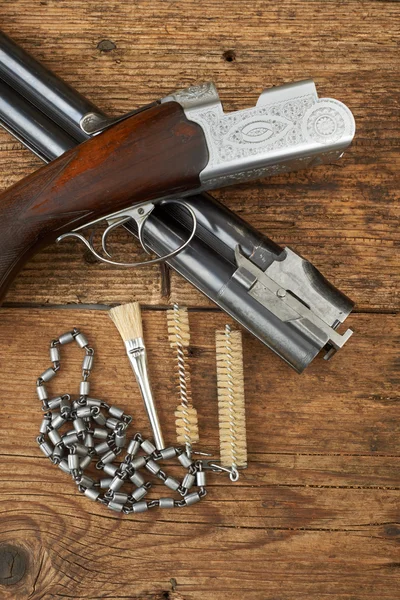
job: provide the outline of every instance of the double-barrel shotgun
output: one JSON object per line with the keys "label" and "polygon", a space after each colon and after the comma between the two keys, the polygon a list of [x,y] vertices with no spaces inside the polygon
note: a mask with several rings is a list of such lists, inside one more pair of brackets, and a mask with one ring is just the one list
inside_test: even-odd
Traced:
{"label": "double-barrel shotgun", "polygon": [[[48,163],[0,195],[0,297],[4,296],[9,285],[29,257],[44,246],[71,236],[78,238],[103,262],[128,266],[138,263],[116,263],[111,256],[107,244],[108,233],[122,225],[137,236],[145,249],[158,255],[150,263],[164,260],[300,373],[323,348],[328,358],[348,340],[351,330],[341,334],[336,330],[352,310],[353,303],[322,276],[313,265],[289,248],[282,249],[211,197],[207,192],[221,187],[337,160],[352,141],[356,129],[350,109],[337,100],[318,97],[314,83],[308,80],[264,90],[254,107],[225,114],[214,84],[205,83],[180,90],[121,117],[111,118],[44,67],[4,34],[0,34],[0,124]],[[82,232],[103,220],[106,224],[102,239],[102,250],[98,252]]]}

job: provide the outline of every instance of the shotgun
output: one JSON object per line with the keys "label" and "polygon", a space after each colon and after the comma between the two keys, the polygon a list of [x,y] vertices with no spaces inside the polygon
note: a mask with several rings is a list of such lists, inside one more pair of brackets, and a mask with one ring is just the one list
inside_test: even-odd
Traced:
{"label": "shotgun", "polygon": [[[80,229],[106,217],[109,229],[122,224],[138,233],[129,218],[134,217],[139,227],[146,222],[146,244],[159,255],[170,256],[169,263],[300,372],[324,346],[330,355],[345,343],[352,331],[341,335],[335,330],[351,311],[352,303],[325,280],[313,266],[289,249],[283,250],[254,230],[208,195],[198,193],[204,190],[336,159],[350,143],[354,133],[354,122],[350,111],[340,103],[331,99],[318,100],[313,82],[301,82],[263,92],[255,108],[224,114],[213,84],[197,86],[176,93],[122,118],[110,119],[35,61],[6,36],[0,36],[0,75],[4,80],[1,91],[0,116],[5,127],[44,159],[60,157],[4,194],[2,201],[8,219],[8,233],[14,244],[11,254],[6,240],[0,243],[0,264],[3,292],[30,252],[69,233],[83,239]],[[229,238],[229,275],[224,260],[203,241],[211,231],[220,249]],[[192,233],[187,240],[188,214],[188,208],[204,237]],[[52,117],[47,123],[51,144],[45,138],[47,117],[37,110],[33,119],[34,104]],[[166,204],[177,195],[185,197],[167,211]],[[212,276],[210,283],[200,277],[206,264]],[[75,142],[89,139],[75,149]]]}

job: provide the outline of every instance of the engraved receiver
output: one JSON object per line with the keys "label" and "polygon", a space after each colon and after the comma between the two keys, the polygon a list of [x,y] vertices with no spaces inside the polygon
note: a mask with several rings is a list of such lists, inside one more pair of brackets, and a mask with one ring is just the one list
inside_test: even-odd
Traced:
{"label": "engraved receiver", "polygon": [[355,123],[351,111],[341,102],[328,98],[319,99],[314,82],[310,79],[265,90],[261,94],[255,107],[225,114],[215,86],[210,82],[179,91],[161,101],[166,102],[174,100],[183,106],[187,118],[199,124],[205,133],[209,154],[209,161],[200,175],[203,190],[208,190],[248,180],[331,162],[339,158],[352,141],[355,131]]}

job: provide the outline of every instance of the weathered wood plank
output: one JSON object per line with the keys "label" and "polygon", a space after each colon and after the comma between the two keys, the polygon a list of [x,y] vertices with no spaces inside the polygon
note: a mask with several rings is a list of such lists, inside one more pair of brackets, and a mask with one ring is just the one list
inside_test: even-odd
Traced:
{"label": "weathered wood plank", "polygon": [[[232,486],[226,478],[211,473],[208,477],[208,494],[202,510],[198,511],[196,506],[187,510],[165,511],[153,511],[149,518],[157,521],[170,520],[184,524],[189,518],[198,523],[208,523],[212,529],[218,526],[254,529],[287,529],[317,531],[361,531],[370,527],[395,525],[398,514],[398,489],[379,487],[367,489],[358,489],[351,486],[314,486],[305,480],[300,485],[272,485],[267,480],[267,474],[264,474],[264,484],[252,477],[251,472],[254,468],[251,464],[249,473],[242,477],[237,485]],[[93,512],[106,519],[113,514],[100,505],[91,505],[86,498],[81,497],[70,478],[54,467],[36,449],[32,451],[38,455],[31,458],[17,458],[5,465],[1,475],[2,491],[5,500],[20,495],[22,483],[30,486],[21,502],[35,504],[41,496],[52,505],[61,502],[79,505],[78,513]],[[158,498],[166,493],[162,485],[154,485],[148,497]],[[167,464],[168,472],[182,475],[182,470]],[[57,485],[57,497],[53,497],[50,489]],[[255,468],[261,470],[263,466],[256,463]],[[15,477],[16,466],[19,471]]]}
{"label": "weathered wood plank", "polygon": [[[104,311],[2,309],[1,314],[2,418],[0,422],[1,486],[0,540],[26,548],[31,564],[28,573],[6,598],[25,599],[37,580],[33,599],[45,594],[78,598],[114,597],[158,598],[157,593],[172,591],[171,582],[184,599],[200,598],[220,600],[245,593],[251,598],[293,598],[294,589],[299,597],[346,598],[360,588],[364,597],[394,598],[398,584],[396,542],[398,535],[398,433],[396,400],[398,319],[389,315],[381,316],[379,336],[385,335],[385,345],[376,356],[375,315],[356,315],[351,318],[357,333],[349,345],[328,364],[318,361],[300,377],[249,336],[245,335],[246,384],[250,466],[235,487],[216,475],[210,477],[209,493],[201,508],[122,519],[81,498],[70,480],[41,456],[33,440],[41,417],[34,389],[36,375],[48,365],[46,351],[49,339],[74,325],[82,328],[94,343],[98,361],[92,377],[93,394],[117,403],[134,413],[135,429],[146,430],[146,421],[120,338]],[[208,312],[190,312],[192,335],[191,359],[194,397],[199,411],[202,447],[218,452],[213,337],[215,328],[224,325],[224,315]],[[160,406],[167,438],[173,442],[174,377],[172,357],[167,349],[165,311],[144,310],[143,315],[154,389]],[[55,393],[69,391],[74,381],[78,381],[81,353],[74,347],[65,347],[65,361],[58,378],[49,387]],[[116,592],[115,567],[122,593]],[[118,555],[118,567],[109,559]],[[155,497],[163,491],[156,485]],[[103,596],[95,595],[99,585]]]}
{"label": "weathered wood plank", "polygon": [[[81,497],[70,480],[41,456],[34,441],[41,416],[34,389],[36,376],[47,366],[48,340],[74,325],[83,328],[96,345],[97,361],[93,376],[93,392],[133,412],[135,429],[146,430],[144,412],[119,336],[103,310],[12,309],[0,310],[1,417],[0,422],[0,595],[4,600],[75,599],[227,600],[244,597],[248,600],[332,599],[336,600],[395,599],[399,591],[398,459],[399,319],[393,314],[355,314],[348,320],[356,335],[328,365],[319,359],[300,377],[248,335],[244,340],[250,466],[235,486],[212,474],[206,501],[186,511],[160,512],[124,519]],[[394,2],[312,1],[292,0],[218,3],[214,0],[171,2],[112,0],[106,3],[17,0],[0,6],[1,27],[7,33],[110,113],[122,112],[166,94],[173,88],[208,79],[216,80],[227,111],[253,105],[262,87],[313,76],[321,95],[340,98],[353,110],[357,123],[356,143],[338,164],[251,184],[220,191],[215,195],[267,235],[309,257],[322,272],[357,302],[359,311],[396,312],[399,308],[399,185],[398,54],[400,5]],[[159,272],[155,267],[138,271],[112,270],[93,262],[72,242],[42,252],[25,267],[6,300],[14,304],[115,303],[134,299],[160,307],[176,300],[193,307],[205,307],[209,304],[185,282],[173,274],[170,298],[161,296]],[[193,397],[200,413],[201,448],[218,452],[214,330],[227,321],[220,312],[191,311]],[[148,309],[143,312],[153,383],[168,441],[174,441],[174,363],[166,339],[165,311]],[[41,164],[0,130],[0,188],[6,188]],[[69,390],[79,379],[80,351],[66,347],[64,368],[51,386],[54,391]],[[129,239],[121,231],[113,245],[127,253]],[[100,40],[111,40],[116,46],[110,53],[101,50]]]}
{"label": "weathered wood plank", "polygon": [[[82,20],[82,3],[76,0],[65,5],[43,2],[31,10],[31,0],[19,0],[17,13],[14,2],[1,7],[3,27],[29,50],[104,108],[115,113],[145,103],[179,86],[211,78],[218,82],[227,110],[253,104],[262,87],[313,76],[321,95],[336,97],[346,102],[353,111],[357,122],[357,132],[354,146],[337,165],[271,179],[216,194],[230,207],[279,243],[289,244],[309,258],[364,310],[397,310],[399,306],[399,238],[397,225],[399,217],[399,126],[396,90],[399,84],[398,61],[398,6],[394,3],[368,2],[361,5],[356,2],[259,2],[243,5],[231,1],[219,4],[213,0],[158,3],[155,11],[153,2],[114,1],[103,5],[85,2],[85,16]],[[136,273],[84,263],[81,249],[69,243],[62,248],[51,248],[30,262],[8,296],[9,301],[50,303],[127,301],[134,295],[147,303],[166,302],[160,295],[160,282],[157,269],[144,269]],[[1,187],[6,187],[39,164],[18,148],[6,134],[0,134]],[[206,300],[178,277],[173,277],[171,298],[193,305],[207,305]],[[117,47],[110,52],[102,52],[96,45],[103,39],[111,39]],[[236,57],[230,62],[223,58],[226,50],[234,51],[225,56]]]}
{"label": "weathered wood plank", "polygon": [[[185,598],[225,599],[244,594],[252,598],[311,598],[376,598],[377,592],[384,598],[395,599],[398,588],[398,552],[395,545],[400,531],[392,522],[396,509],[388,492],[366,492],[361,496],[353,491],[300,490],[235,488],[228,498],[226,489],[211,487],[209,498],[196,508],[156,516],[149,514],[130,519],[104,513],[99,504],[89,507],[76,492],[66,492],[74,484],[57,485],[57,494],[51,488],[55,476],[29,484],[29,491],[22,497],[16,485],[3,493],[5,500],[1,506],[1,522],[0,539],[25,547],[31,562],[29,574],[19,585],[5,588],[4,600],[47,597],[100,598],[158,598],[157,592],[165,591],[165,598],[175,598],[170,592],[172,585]],[[342,515],[332,526],[334,513]]]}
{"label": "weathered wood plank", "polygon": [[[399,318],[388,315],[381,315],[378,332],[372,315],[353,315],[351,322],[355,330],[354,338],[328,363],[319,358],[300,377],[250,335],[244,335],[244,354],[248,409],[247,416],[251,453],[287,452],[294,453],[337,453],[371,455],[391,455],[399,453],[397,410],[399,376],[397,349],[399,330]],[[0,359],[2,366],[3,392],[2,407],[11,414],[19,412],[13,426],[15,434],[14,448],[20,452],[25,446],[25,429],[37,407],[34,388],[37,376],[48,366],[47,349],[51,339],[75,326],[86,332],[97,351],[97,366],[93,374],[92,394],[113,402],[117,396],[119,405],[133,412],[135,425],[142,431],[146,422],[139,395],[118,333],[104,311],[65,311],[32,309],[28,310],[2,309]],[[223,327],[226,318],[220,313],[190,312],[193,391],[200,416],[200,428],[205,448],[217,449],[217,407],[214,338],[215,329]],[[165,311],[145,310],[143,314],[155,391],[168,440],[174,440],[174,410],[176,405],[174,359],[168,345]],[[51,388],[55,393],[69,391],[79,380],[81,353],[69,346],[65,351],[67,367],[63,368]],[[15,399],[15,380],[17,380],[19,403]]]}

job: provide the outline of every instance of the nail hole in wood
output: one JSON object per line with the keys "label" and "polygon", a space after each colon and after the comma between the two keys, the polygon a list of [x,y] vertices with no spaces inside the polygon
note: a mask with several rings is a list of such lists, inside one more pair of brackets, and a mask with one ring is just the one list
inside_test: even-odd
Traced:
{"label": "nail hole in wood", "polygon": [[226,50],[222,55],[224,60],[228,62],[232,62],[236,60],[236,55],[235,51],[231,49],[232,50]]}

